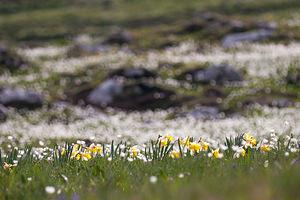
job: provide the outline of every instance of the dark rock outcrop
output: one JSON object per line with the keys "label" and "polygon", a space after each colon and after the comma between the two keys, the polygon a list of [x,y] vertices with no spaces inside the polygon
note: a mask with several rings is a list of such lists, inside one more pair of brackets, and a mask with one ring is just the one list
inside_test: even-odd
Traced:
{"label": "dark rock outcrop", "polygon": [[286,107],[287,107],[291,104],[289,100],[285,98],[281,98],[279,99],[273,100],[270,105],[270,106],[275,107],[281,108]]}
{"label": "dark rock outcrop", "polygon": [[261,40],[270,38],[275,35],[275,31],[274,30],[266,29],[257,29],[259,30],[255,30],[241,33],[230,33],[224,36],[222,40],[222,46],[225,48],[233,47],[237,45],[242,43],[259,41]]}
{"label": "dark rock outcrop", "polygon": [[221,85],[232,82],[239,82],[243,81],[243,79],[241,75],[237,70],[232,67],[225,65],[220,65],[218,66],[213,66],[206,68],[198,68],[193,70],[187,71],[181,74],[180,77],[190,81],[198,82],[203,83],[205,84],[214,82],[219,85]]}
{"label": "dark rock outcrop", "polygon": [[1,69],[3,67],[11,72],[13,72],[27,65],[29,63],[26,61],[20,56],[16,53],[11,50],[8,49],[0,45],[0,65]]}
{"label": "dark rock outcrop", "polygon": [[2,104],[5,106],[13,107],[18,108],[24,108],[33,109],[41,107],[43,104],[43,99],[42,95],[38,94],[37,93],[32,91],[28,91],[17,89],[13,89],[9,87],[4,87],[0,89],[0,104]]}
{"label": "dark rock outcrop", "polygon": [[128,79],[133,79],[150,78],[155,78],[156,76],[157,75],[147,69],[141,68],[122,68],[124,69],[119,69],[114,71],[110,73],[109,77],[111,78],[118,77],[122,77]]}
{"label": "dark rock outcrop", "polygon": [[117,95],[119,95],[121,94],[123,90],[123,86],[115,80],[111,79],[109,79],[100,84],[99,86],[92,90],[88,96],[87,97],[87,103],[94,105],[100,106],[104,106],[110,104],[112,104],[116,99]]}
{"label": "dark rock outcrop", "polygon": [[106,45],[101,44],[95,45],[88,45],[74,44],[76,45],[71,46],[67,53],[67,56],[72,57],[85,56],[89,55],[96,54],[110,50],[108,49],[110,48]]}
{"label": "dark rock outcrop", "polygon": [[100,107],[106,107],[106,106],[124,109],[127,110],[140,110],[160,108],[166,108],[171,106],[171,95],[174,94],[172,91],[158,87],[148,83],[143,83],[145,82],[123,85],[115,80],[109,78],[97,87],[92,90],[84,101],[88,104]]}
{"label": "dark rock outcrop", "polygon": [[105,43],[110,44],[117,44],[121,45],[130,43],[132,41],[132,37],[130,33],[124,30],[120,30],[118,31],[110,36],[109,36],[105,42]]}

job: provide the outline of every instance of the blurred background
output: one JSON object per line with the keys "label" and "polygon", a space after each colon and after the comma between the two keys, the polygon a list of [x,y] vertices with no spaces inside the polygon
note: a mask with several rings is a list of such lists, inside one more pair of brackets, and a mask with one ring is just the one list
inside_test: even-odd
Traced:
{"label": "blurred background", "polygon": [[[108,136],[119,137],[134,137],[141,132],[149,133],[142,140],[158,135],[158,131],[174,133],[179,135],[188,130],[193,135],[199,134],[200,128],[207,136],[216,133],[215,129],[204,129],[209,122],[211,127],[220,128],[216,136],[222,135],[221,131],[222,127],[228,127],[227,134],[235,135],[246,130],[265,130],[273,128],[281,129],[282,123],[276,121],[288,118],[291,124],[295,125],[299,122],[300,78],[300,0],[218,0],[206,1],[184,0],[0,0],[0,103],[1,135],[17,134],[26,141],[35,137],[68,138],[94,137],[104,141]],[[261,121],[263,116],[265,126],[256,125]],[[299,134],[299,127],[295,126],[294,132]],[[40,132],[47,128],[45,135]]]}

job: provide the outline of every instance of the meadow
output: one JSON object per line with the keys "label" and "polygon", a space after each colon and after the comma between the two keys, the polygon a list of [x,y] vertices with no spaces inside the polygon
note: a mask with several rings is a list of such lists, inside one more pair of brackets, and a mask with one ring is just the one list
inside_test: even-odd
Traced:
{"label": "meadow", "polygon": [[[73,0],[46,0],[0,0],[0,199],[72,199],[253,199],[300,199],[300,125],[300,14],[299,0],[227,0],[200,1],[156,0]],[[192,73],[224,65],[241,76],[241,81],[224,83],[213,80],[207,82],[195,81]],[[260,29],[271,31],[273,37],[243,43],[230,47],[224,47],[225,35],[246,33]],[[94,105],[88,101],[91,93],[104,83],[116,84],[109,91],[121,88],[125,92],[109,103]],[[139,78],[122,75],[112,76],[127,69],[141,70],[146,74]],[[111,43],[110,38],[121,29],[126,41]],[[22,102],[22,98],[29,91],[30,96],[35,96],[40,103]],[[15,92],[20,99],[10,104],[6,102],[5,96]],[[22,63],[15,68],[8,68],[9,63],[15,63]],[[216,77],[222,79],[226,72]]]}

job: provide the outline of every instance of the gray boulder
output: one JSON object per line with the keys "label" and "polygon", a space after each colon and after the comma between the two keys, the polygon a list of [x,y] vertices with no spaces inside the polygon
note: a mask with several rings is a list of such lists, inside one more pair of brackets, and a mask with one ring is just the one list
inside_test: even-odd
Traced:
{"label": "gray boulder", "polygon": [[21,56],[18,55],[14,52],[8,49],[3,46],[0,45],[0,67],[3,67],[12,72],[17,70],[18,69],[28,64],[28,62],[24,60]]}
{"label": "gray boulder", "polygon": [[257,30],[240,33],[232,33],[225,35],[223,39],[222,40],[222,46],[225,48],[233,47],[239,44],[249,42],[253,42],[261,40],[270,38],[270,37],[274,36],[275,33],[274,30],[270,29],[259,29]]}
{"label": "gray boulder", "polygon": [[132,37],[130,33],[124,30],[118,30],[117,32],[108,37],[106,41],[105,42],[105,43],[112,44],[117,44],[121,45],[130,43],[132,41]]}
{"label": "gray boulder", "polygon": [[102,106],[105,105],[110,104],[114,102],[116,97],[117,96],[122,93],[123,89],[123,86],[115,80],[109,79],[105,81],[97,87],[91,91],[87,98],[87,101],[89,104]]}
{"label": "gray boulder", "polygon": [[213,66],[206,68],[200,68],[193,70],[185,72],[181,75],[182,78],[182,75],[185,79],[190,80],[197,82],[204,83],[209,83],[214,82],[219,85],[222,85],[231,82],[239,82],[243,81],[243,79],[241,75],[237,70],[232,67],[225,65],[219,65],[217,66]]}
{"label": "gray boulder", "polygon": [[0,104],[2,104],[5,106],[7,106],[19,108],[25,108],[32,109],[41,107],[43,104],[43,99],[42,95],[38,94],[35,92],[31,91],[27,91],[19,89],[13,89],[9,87],[5,87],[0,90]]}
{"label": "gray boulder", "polygon": [[148,78],[155,78],[156,76],[157,75],[147,69],[141,68],[122,68],[124,69],[119,69],[112,72],[109,76],[110,77],[121,77],[129,79],[133,79]]}
{"label": "gray boulder", "polygon": [[108,79],[91,91],[88,95],[84,100],[87,104],[89,104],[100,107],[104,107],[108,106],[121,109],[128,110],[142,110],[149,109],[162,108],[169,107],[172,103],[170,98],[174,93],[166,89],[161,88],[148,83],[144,83],[122,84],[117,81],[113,79]]}

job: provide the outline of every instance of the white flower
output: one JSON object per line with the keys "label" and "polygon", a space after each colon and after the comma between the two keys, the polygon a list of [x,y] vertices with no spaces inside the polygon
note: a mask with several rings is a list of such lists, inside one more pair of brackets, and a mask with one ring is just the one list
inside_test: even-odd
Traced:
{"label": "white flower", "polygon": [[296,148],[292,148],[289,150],[293,153],[297,152],[297,149]]}
{"label": "white flower", "polygon": [[46,186],[45,189],[46,193],[51,194],[55,193],[56,190],[54,186]]}
{"label": "white flower", "polygon": [[120,153],[120,157],[124,158],[126,155],[126,153],[122,152]]}
{"label": "white flower", "polygon": [[65,181],[66,182],[68,182],[68,178],[64,175],[63,174],[61,175],[62,177]]}
{"label": "white flower", "polygon": [[31,179],[33,178],[29,177],[27,179],[29,182],[33,180]]}
{"label": "white flower", "polygon": [[290,142],[296,144],[297,143],[297,139],[296,138],[292,138]]}
{"label": "white flower", "polygon": [[289,152],[285,152],[284,156],[285,155],[287,158],[289,156]]}
{"label": "white flower", "polygon": [[267,168],[269,165],[269,161],[267,159],[264,163],[264,167]]}
{"label": "white flower", "polygon": [[112,161],[112,157],[108,157],[108,161]]}
{"label": "white flower", "polygon": [[157,177],[155,176],[151,176],[150,179],[150,183],[154,183],[153,184],[157,182]]}
{"label": "white flower", "polygon": [[221,144],[220,147],[223,151],[225,151],[229,148],[223,144]]}
{"label": "white flower", "polygon": [[184,178],[184,174],[182,173],[181,173],[177,176],[180,178]]}

